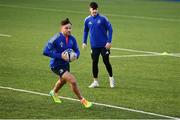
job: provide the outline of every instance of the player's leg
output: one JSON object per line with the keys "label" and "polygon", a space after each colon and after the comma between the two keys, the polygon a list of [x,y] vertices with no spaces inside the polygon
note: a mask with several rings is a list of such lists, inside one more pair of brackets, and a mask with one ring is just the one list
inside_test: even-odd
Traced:
{"label": "player's leg", "polygon": [[69,83],[70,83],[71,88],[76,95],[79,99],[82,99],[82,97],[78,88],[77,83],[75,78],[70,72],[66,71],[62,76],[62,78],[68,82]]}
{"label": "player's leg", "polygon": [[103,60],[104,63],[106,67],[106,71],[107,70],[110,77],[114,76],[113,75],[112,71],[112,67],[110,63],[109,58],[110,50],[105,49],[107,48],[102,48],[101,53]]}
{"label": "player's leg", "polygon": [[[53,88],[50,92],[49,94],[51,95],[55,103],[61,103],[62,102],[58,96],[58,91],[62,88],[65,83],[66,85],[66,81],[64,80],[60,77],[59,77],[58,81],[56,83]],[[51,68],[52,71],[59,76],[61,76],[61,69],[59,68]]]}
{"label": "player's leg", "polygon": [[55,93],[59,93],[57,92],[62,88],[65,83],[66,85],[66,81],[61,78],[63,77],[61,77],[64,71],[66,71],[66,69],[69,70],[70,69],[69,66],[68,66],[64,68],[64,66],[60,66],[62,67],[55,68],[51,68],[51,69],[55,74],[59,76],[59,78],[55,85],[53,89]]}
{"label": "player's leg", "polygon": [[77,85],[76,78],[75,80],[74,74],[73,76],[70,72],[66,71],[62,76],[62,78],[68,82],[68,84],[69,82],[72,90],[76,95],[83,105],[87,108],[91,107],[92,105],[92,103],[83,98]]}
{"label": "player's leg", "polygon": [[92,48],[91,54],[92,62],[92,71],[94,80],[89,87],[90,88],[92,88],[99,87],[98,78],[98,71],[99,73],[98,66],[100,51],[100,49],[98,48]]}
{"label": "player's leg", "polygon": [[53,89],[50,91],[49,95],[52,96],[53,99],[55,103],[62,103],[62,102],[58,96],[58,93],[59,89],[65,84],[61,84],[63,83],[59,80],[58,80],[55,85]]}
{"label": "player's leg", "polygon": [[92,68],[93,76],[95,79],[98,78],[98,71],[99,73],[98,65],[100,52],[98,48],[94,48],[94,50],[93,48],[91,52],[92,64]]}
{"label": "player's leg", "polygon": [[49,94],[53,97],[54,102],[58,103],[62,103],[62,102],[58,96],[58,91],[62,88],[65,83],[66,85],[66,81],[60,78],[56,83],[54,87],[50,92]]}
{"label": "player's leg", "polygon": [[66,85],[66,81],[61,78],[59,78],[59,79],[56,83],[53,89],[54,92],[57,96],[59,91],[64,85],[65,83]]}
{"label": "player's leg", "polygon": [[102,48],[101,51],[101,56],[102,54],[103,61],[106,67],[106,71],[107,70],[109,75],[110,87],[112,87],[113,89],[114,85],[114,80],[113,76],[112,67],[110,63],[109,58],[110,50],[105,49],[107,48]]}

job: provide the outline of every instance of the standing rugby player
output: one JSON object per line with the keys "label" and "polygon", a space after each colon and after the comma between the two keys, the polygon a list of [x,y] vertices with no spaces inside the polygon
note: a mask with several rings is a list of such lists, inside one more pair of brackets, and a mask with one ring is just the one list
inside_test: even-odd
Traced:
{"label": "standing rugby player", "polygon": [[85,18],[84,25],[84,33],[82,47],[83,48],[87,47],[87,43],[88,31],[90,34],[91,54],[92,62],[93,81],[89,88],[92,88],[99,87],[98,74],[98,67],[99,55],[101,54],[104,63],[108,72],[109,76],[110,87],[113,88],[114,86],[114,81],[115,83],[113,76],[112,67],[110,63],[109,58],[110,51],[112,39],[112,31],[113,33],[112,27],[108,19],[104,16],[98,13],[98,4],[95,2],[91,2],[89,6],[90,14],[89,16]]}

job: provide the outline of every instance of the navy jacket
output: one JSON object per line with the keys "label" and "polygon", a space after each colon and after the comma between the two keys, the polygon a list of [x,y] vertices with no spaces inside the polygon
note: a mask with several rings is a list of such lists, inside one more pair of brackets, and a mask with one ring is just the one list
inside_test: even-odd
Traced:
{"label": "navy jacket", "polygon": [[84,30],[83,43],[87,44],[88,31],[89,33],[90,31],[90,38],[91,48],[98,48],[105,47],[105,46],[107,42],[111,43],[112,39],[112,31],[113,33],[112,27],[110,23],[106,17],[99,14],[95,15],[97,16],[91,16],[91,15],[85,18],[84,25]]}
{"label": "navy jacket", "polygon": [[54,35],[48,42],[44,49],[43,54],[46,56],[51,57],[50,63],[50,67],[52,68],[59,67],[61,65],[65,65],[70,63],[62,59],[61,55],[63,51],[65,51],[67,49],[73,49],[74,51],[77,55],[78,58],[80,54],[80,53],[76,40],[72,35],[68,36],[68,43],[66,43],[66,39],[64,35],[62,33],[58,33]]}

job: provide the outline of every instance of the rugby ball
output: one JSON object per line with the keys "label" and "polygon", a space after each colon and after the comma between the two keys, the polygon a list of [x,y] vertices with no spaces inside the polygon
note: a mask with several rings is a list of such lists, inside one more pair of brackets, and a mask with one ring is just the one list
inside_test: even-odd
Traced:
{"label": "rugby ball", "polygon": [[69,62],[71,62],[77,59],[77,55],[74,51],[73,49],[66,49],[64,52],[67,56]]}

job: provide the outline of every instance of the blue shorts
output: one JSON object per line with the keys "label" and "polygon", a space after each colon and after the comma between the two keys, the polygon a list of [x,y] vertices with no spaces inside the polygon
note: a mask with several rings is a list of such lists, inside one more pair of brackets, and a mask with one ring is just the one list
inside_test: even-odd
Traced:
{"label": "blue shorts", "polygon": [[66,65],[61,65],[57,67],[51,68],[51,70],[57,75],[61,77],[59,78],[61,78],[63,74],[67,71],[70,72],[70,65],[68,64]]}

